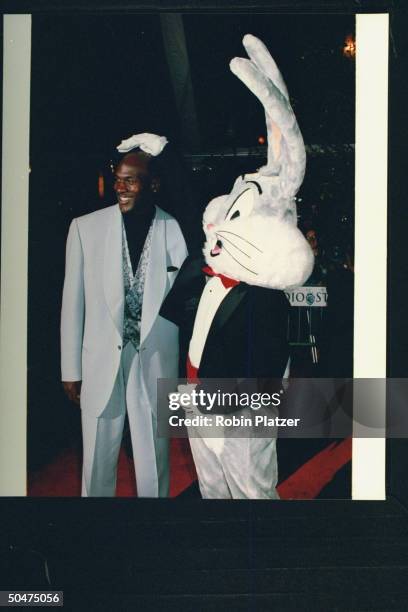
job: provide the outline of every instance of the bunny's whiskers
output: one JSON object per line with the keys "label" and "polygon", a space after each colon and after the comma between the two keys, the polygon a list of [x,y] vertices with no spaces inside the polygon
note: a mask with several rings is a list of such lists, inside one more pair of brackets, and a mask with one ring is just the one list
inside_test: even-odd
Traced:
{"label": "bunny's whiskers", "polygon": [[248,271],[249,272],[257,276],[259,274],[245,266],[228,251],[228,250],[224,245],[223,250],[242,267]]}
{"label": "bunny's whiskers", "polygon": [[[229,234],[233,235],[250,245],[255,249],[261,253],[263,253],[263,251],[256,246],[256,245],[239,235],[233,232],[224,230],[220,230],[222,231],[217,232],[217,234],[223,237],[223,234]],[[227,240],[225,237],[223,238],[226,240]]]}
{"label": "bunny's whiskers", "polygon": [[[228,242],[230,244],[244,255],[249,258],[251,258],[251,256],[247,253],[241,249],[232,241],[224,236],[222,236],[223,240],[224,241]],[[217,232],[217,239],[219,235]]]}

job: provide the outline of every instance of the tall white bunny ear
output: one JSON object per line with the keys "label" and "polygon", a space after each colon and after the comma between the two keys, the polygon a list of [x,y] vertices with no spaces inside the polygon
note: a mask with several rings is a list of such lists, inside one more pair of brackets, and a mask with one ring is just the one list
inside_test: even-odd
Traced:
{"label": "tall white bunny ear", "polygon": [[268,160],[266,166],[260,169],[260,173],[266,176],[279,175],[282,195],[289,198],[294,196],[302,183],[305,171],[306,157],[303,139],[290,103],[286,86],[275,62],[264,44],[253,35],[247,34],[243,39],[243,43],[250,59],[234,58],[230,63],[231,70],[258,98],[265,109],[266,123],[268,138]]}

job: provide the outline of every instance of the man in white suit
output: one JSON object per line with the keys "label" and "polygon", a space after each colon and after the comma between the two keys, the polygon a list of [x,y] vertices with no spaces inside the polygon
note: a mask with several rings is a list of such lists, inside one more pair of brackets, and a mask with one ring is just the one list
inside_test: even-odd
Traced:
{"label": "man in white suit", "polygon": [[156,436],[157,414],[157,379],[178,377],[178,327],[159,315],[159,309],[187,254],[185,242],[179,226],[175,219],[152,203],[152,192],[159,190],[159,180],[154,171],[154,156],[158,155],[166,144],[166,138],[144,133],[122,142],[118,149],[126,154],[116,168],[114,186],[118,199],[118,204],[72,220],[68,236],[61,322],[62,381],[67,396],[81,406],[83,451],[82,496],[115,496],[117,465],[125,418],[127,412],[133,449],[138,495],[144,497],[164,497],[168,495],[169,483],[168,440]]}

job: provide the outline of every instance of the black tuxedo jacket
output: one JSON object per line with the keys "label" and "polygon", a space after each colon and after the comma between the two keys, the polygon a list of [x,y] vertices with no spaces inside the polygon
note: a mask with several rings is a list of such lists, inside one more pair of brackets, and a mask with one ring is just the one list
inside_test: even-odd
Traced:
{"label": "black tuxedo jacket", "polygon": [[[289,303],[283,291],[251,286],[241,282],[231,289],[218,308],[209,331],[206,341],[198,373],[199,378],[282,378],[288,360],[289,350],[287,339],[287,331]],[[185,376],[185,368],[188,346],[193,330],[195,316],[201,295],[205,285],[205,275],[201,270],[206,264],[202,258],[188,258],[184,263],[159,313],[180,327],[181,376]]]}

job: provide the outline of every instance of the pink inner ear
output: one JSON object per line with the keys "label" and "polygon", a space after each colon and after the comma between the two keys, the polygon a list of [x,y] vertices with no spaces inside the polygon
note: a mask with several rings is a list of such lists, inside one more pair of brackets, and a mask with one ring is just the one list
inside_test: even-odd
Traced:
{"label": "pink inner ear", "polygon": [[272,149],[275,161],[279,159],[281,150],[281,139],[282,135],[281,131],[276,123],[271,120],[271,128],[269,138],[272,138]]}

